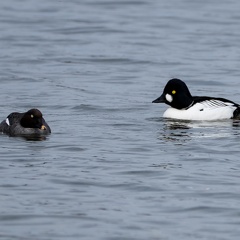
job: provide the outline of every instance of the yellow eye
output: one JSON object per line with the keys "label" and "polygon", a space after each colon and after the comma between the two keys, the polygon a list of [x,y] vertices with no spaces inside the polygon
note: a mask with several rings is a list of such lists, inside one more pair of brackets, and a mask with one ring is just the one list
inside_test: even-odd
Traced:
{"label": "yellow eye", "polygon": [[173,89],[172,94],[176,94],[176,91],[174,90]]}
{"label": "yellow eye", "polygon": [[31,118],[34,118],[34,116],[35,115],[31,114]]}

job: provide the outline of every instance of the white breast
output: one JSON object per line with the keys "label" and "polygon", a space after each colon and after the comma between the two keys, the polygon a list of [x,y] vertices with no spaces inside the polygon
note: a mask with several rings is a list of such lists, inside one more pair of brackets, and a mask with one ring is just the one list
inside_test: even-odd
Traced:
{"label": "white breast", "polygon": [[212,120],[225,119],[229,119],[233,117],[233,113],[236,108],[237,107],[232,104],[233,103],[223,102],[219,100],[209,100],[205,101],[202,101],[204,102],[194,104],[193,106],[186,110],[179,110],[174,108],[170,108],[165,111],[163,115],[163,117],[170,118],[186,120]]}

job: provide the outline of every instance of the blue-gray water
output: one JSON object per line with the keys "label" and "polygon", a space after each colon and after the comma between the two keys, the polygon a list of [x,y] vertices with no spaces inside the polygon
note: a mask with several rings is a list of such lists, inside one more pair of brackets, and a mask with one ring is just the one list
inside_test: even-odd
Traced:
{"label": "blue-gray water", "polygon": [[0,238],[6,240],[66,240],[79,239],[120,240],[231,239],[240,239],[240,188],[239,184],[240,158],[240,124],[231,121],[207,122],[184,122],[166,121],[161,117],[167,106],[150,102],[160,95],[167,80],[175,76],[186,81],[193,95],[207,95],[227,98],[240,103],[239,89],[240,69],[240,4],[238,0],[183,1],[175,0],[158,1],[142,0],[107,0],[59,1],[9,0],[0,2],[0,88],[0,116],[2,121],[12,111],[25,111],[33,107],[39,108],[52,129],[52,135],[45,141],[27,141],[21,138],[11,138],[4,135],[0,136],[1,155],[0,178]]}

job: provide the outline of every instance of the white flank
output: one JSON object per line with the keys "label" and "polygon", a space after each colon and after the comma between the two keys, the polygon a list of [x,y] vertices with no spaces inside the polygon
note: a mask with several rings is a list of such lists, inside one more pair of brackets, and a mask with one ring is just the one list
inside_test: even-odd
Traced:
{"label": "white flank", "polygon": [[170,108],[165,111],[163,115],[163,117],[170,118],[186,120],[214,120],[225,119],[229,119],[233,117],[233,113],[236,108],[232,103],[224,102],[217,100],[209,100],[207,101],[202,101],[204,102],[194,104],[193,106],[186,110],[179,110],[174,108]]}
{"label": "white flank", "polygon": [[7,117],[5,121],[8,126],[10,126],[9,119]]}

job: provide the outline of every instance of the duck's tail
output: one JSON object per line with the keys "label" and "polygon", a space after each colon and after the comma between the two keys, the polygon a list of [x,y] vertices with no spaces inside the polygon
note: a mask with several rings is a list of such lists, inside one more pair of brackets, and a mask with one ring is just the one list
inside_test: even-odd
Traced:
{"label": "duck's tail", "polygon": [[233,119],[235,119],[240,120],[240,105],[238,105],[238,106],[233,113]]}

